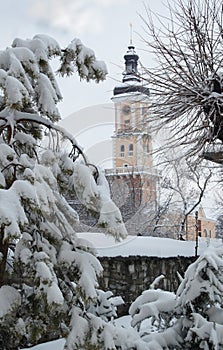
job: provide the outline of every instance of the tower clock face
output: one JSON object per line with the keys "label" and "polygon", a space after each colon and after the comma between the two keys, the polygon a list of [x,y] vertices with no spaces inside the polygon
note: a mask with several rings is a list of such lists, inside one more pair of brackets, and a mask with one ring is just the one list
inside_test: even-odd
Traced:
{"label": "tower clock face", "polygon": [[128,115],[131,111],[131,109],[129,105],[125,105],[124,107],[123,105],[122,112],[126,115]]}

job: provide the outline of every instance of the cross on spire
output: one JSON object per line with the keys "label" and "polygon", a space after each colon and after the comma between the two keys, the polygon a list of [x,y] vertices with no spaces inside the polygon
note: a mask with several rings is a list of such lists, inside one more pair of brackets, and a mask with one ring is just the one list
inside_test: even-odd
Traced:
{"label": "cross on spire", "polygon": [[130,23],[130,45],[132,45],[132,32],[133,34],[132,28],[133,26],[131,22]]}

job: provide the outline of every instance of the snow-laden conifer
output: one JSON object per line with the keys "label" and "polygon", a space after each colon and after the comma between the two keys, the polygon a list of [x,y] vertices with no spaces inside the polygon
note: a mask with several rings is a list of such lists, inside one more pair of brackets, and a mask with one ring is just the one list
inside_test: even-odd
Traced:
{"label": "snow-laden conifer", "polygon": [[[66,197],[75,192],[90,209],[99,212],[101,224],[118,239],[125,236],[126,232],[119,211],[112,203],[106,182],[98,169],[89,163],[73,136],[56,124],[60,117],[57,105],[62,97],[49,61],[57,55],[61,63],[58,70],[63,76],[77,71],[82,79],[99,81],[104,79],[107,74],[105,64],[97,61],[93,51],[85,47],[77,38],[65,50],[52,38],[45,35],[37,35],[32,39],[15,39],[12,46],[0,51],[0,87],[1,91],[0,104],[0,349],[5,350],[17,349],[60,337],[67,337],[66,348],[71,350],[89,347],[112,349],[114,343],[115,329],[110,332],[107,322],[101,320],[100,316],[88,311],[89,305],[96,303],[99,298],[97,278],[102,274],[102,268],[93,251],[77,239],[75,228],[79,219],[75,210],[68,204]],[[69,152],[61,148],[61,142],[65,138],[71,145]]]}
{"label": "snow-laden conifer", "polygon": [[155,289],[153,283],[150,289],[143,292],[132,304],[129,310],[132,320],[132,326],[138,330],[141,336],[141,339],[148,343],[148,349],[170,349],[174,350],[179,349],[209,349],[218,350],[223,349],[223,339],[222,335],[223,319],[222,297],[223,293],[223,250],[220,248],[214,248],[209,247],[199,258],[188,267],[176,293],[164,291],[160,289]]}
{"label": "snow-laden conifer", "polygon": [[180,285],[177,292],[178,298],[176,309],[179,312],[183,314],[182,325],[188,331],[184,341],[187,345],[186,349],[192,348],[192,344],[197,347],[206,349],[213,348],[214,350],[221,349],[223,345],[221,333],[223,317],[223,311],[222,307],[223,301],[223,251],[220,247],[219,249],[208,248],[203,255],[198,258],[194,263],[189,266],[185,274],[185,278]]}

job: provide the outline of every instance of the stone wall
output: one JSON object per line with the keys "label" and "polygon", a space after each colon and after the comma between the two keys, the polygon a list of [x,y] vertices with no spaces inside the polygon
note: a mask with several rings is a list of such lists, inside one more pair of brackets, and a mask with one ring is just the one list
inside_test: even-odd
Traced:
{"label": "stone wall", "polygon": [[173,257],[165,258],[136,256],[124,257],[119,256],[117,257],[100,257],[99,259],[104,269],[103,277],[100,281],[100,287],[104,290],[111,290],[115,296],[121,296],[125,302],[125,306],[119,310],[119,314],[126,314],[131,303],[138,296],[145,290],[149,288],[150,284],[154,281],[155,278],[162,274],[166,277],[159,283],[158,287],[170,291],[176,291],[179,284],[179,280],[177,276],[177,271],[183,276],[187,268],[195,259],[195,257]]}

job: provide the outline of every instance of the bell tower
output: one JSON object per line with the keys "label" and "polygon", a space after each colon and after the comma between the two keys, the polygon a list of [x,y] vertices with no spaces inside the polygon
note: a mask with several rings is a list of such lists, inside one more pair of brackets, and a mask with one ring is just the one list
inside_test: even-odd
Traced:
{"label": "bell tower", "polygon": [[[143,85],[138,69],[138,64],[139,58],[133,45],[131,40],[124,58],[124,69],[122,81],[118,85],[114,87],[112,99],[115,110],[115,128],[113,136],[113,169],[106,169],[106,176],[110,184],[111,194],[115,188],[116,194],[121,202],[117,203],[125,221],[132,217],[140,207],[149,207],[155,208],[157,203],[156,196],[156,186],[158,178],[158,174],[156,170],[153,166],[152,145],[152,140],[148,120],[148,105],[150,102],[150,93],[149,88]],[[127,204],[127,196],[129,201]]]}

